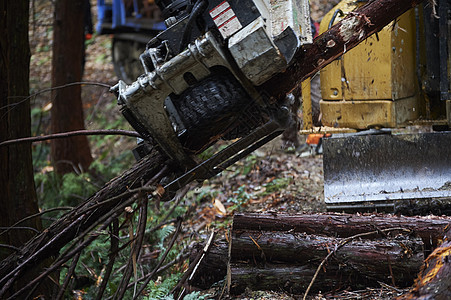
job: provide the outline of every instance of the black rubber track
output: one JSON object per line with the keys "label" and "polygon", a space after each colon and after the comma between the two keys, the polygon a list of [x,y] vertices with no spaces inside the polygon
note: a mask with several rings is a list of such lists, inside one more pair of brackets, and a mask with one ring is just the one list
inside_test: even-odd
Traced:
{"label": "black rubber track", "polygon": [[187,148],[194,151],[201,150],[213,139],[236,125],[241,112],[251,103],[251,99],[244,89],[232,75],[226,73],[222,74],[214,74],[196,84],[184,92],[184,93],[173,102],[180,115],[187,131],[181,138],[182,144]]}

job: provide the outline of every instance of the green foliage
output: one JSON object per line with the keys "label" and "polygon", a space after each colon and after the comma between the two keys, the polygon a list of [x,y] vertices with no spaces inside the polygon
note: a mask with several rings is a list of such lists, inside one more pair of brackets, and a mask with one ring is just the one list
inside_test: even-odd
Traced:
{"label": "green foliage", "polygon": [[187,295],[182,299],[185,300],[205,300],[210,299],[208,294],[202,296],[200,291],[196,291]]}
{"label": "green foliage", "polygon": [[127,151],[120,153],[116,156],[112,156],[108,155],[111,150],[106,149],[91,165],[91,169],[93,170],[103,178],[109,180],[122,172],[128,168],[133,164],[134,159],[133,155],[131,151]]}
{"label": "green foliage", "polygon": [[242,185],[231,194],[234,195],[226,200],[229,202],[235,203],[230,207],[231,212],[232,211],[239,210],[250,200],[251,196],[247,193],[246,189],[246,185]]}
{"label": "green foliage", "polygon": [[243,166],[240,173],[243,175],[247,175],[253,170],[259,159],[255,154],[252,154],[245,158]]}
{"label": "green foliage", "polygon": [[[91,44],[92,46],[95,42],[96,37],[98,36],[96,32],[95,31],[92,35],[91,39],[85,39],[85,46],[87,50],[88,52],[89,50],[88,48]],[[109,39],[108,40],[109,42]]]}
{"label": "green foliage", "polygon": [[163,227],[159,230],[158,230],[156,234],[159,247],[160,247],[164,252],[165,248],[163,244],[166,238],[170,235],[175,231],[175,227],[172,225],[168,225]]}
{"label": "green foliage", "polygon": [[72,173],[68,173],[63,175],[61,185],[61,201],[62,201],[61,205],[75,206],[82,200],[87,198],[97,190],[98,188],[91,183],[91,177],[87,173],[78,174]]}
{"label": "green foliage", "polygon": [[101,53],[103,54],[99,54],[95,59],[95,62],[98,63],[105,63],[107,60],[108,56],[104,53]]}
{"label": "green foliage", "polygon": [[[182,274],[172,274],[160,282],[151,281],[148,286],[150,292],[148,296],[143,299],[147,300],[173,300],[174,296],[169,294],[173,287],[177,284],[180,279]],[[208,294],[202,295],[200,291],[196,291],[184,296],[183,300],[204,300],[211,299]]]}
{"label": "green foliage", "polygon": [[148,286],[149,294],[146,298],[143,299],[147,300],[171,300],[173,299],[172,295],[169,295],[170,292],[180,279],[182,275],[181,273],[177,274],[172,274],[167,277],[160,282],[151,281]]}
{"label": "green foliage", "polygon": [[281,178],[277,178],[268,183],[264,184],[264,186],[266,189],[266,191],[262,194],[264,195],[283,190],[284,189],[290,184],[292,183],[293,179],[294,178],[288,177],[285,177]]}

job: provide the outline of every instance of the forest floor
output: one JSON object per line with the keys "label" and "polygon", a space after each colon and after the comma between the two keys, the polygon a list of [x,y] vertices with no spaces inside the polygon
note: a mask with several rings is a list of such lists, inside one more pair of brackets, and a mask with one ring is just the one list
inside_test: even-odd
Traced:
{"label": "forest floor", "polygon": [[[186,196],[185,203],[191,203],[196,199],[203,198],[193,218],[189,220],[190,232],[200,239],[213,229],[223,234],[227,232],[234,212],[267,212],[271,211],[292,213],[313,212],[324,212],[323,176],[322,155],[301,157],[296,152],[285,150],[279,138],[259,149],[221,174],[207,181],[200,187],[195,187]],[[30,47],[32,52],[30,72],[30,84],[31,94],[51,87],[52,10],[47,1],[33,1],[30,22]],[[130,129],[129,125],[124,121],[116,104],[115,97],[105,88],[85,84],[81,90],[87,129]],[[89,82],[100,82],[113,85],[118,81],[111,62],[111,37],[94,35],[93,40],[87,41],[85,70],[83,80]],[[118,137],[91,138],[91,151],[95,159],[110,165],[116,158],[121,157],[123,170],[129,168],[134,162],[131,151],[136,142],[133,138]],[[51,103],[50,93],[43,93],[36,96],[32,103],[33,135],[50,134],[50,116],[49,111]],[[313,299],[390,299],[394,296],[392,291],[382,287],[378,289],[370,289],[362,291],[342,292],[329,295],[322,294],[312,295]],[[34,154],[36,174],[45,174],[52,171],[49,151],[42,148]],[[298,299],[296,296],[273,292],[248,292],[234,299]],[[333,7],[333,1],[317,0],[312,2],[312,18],[318,22],[324,13]]]}

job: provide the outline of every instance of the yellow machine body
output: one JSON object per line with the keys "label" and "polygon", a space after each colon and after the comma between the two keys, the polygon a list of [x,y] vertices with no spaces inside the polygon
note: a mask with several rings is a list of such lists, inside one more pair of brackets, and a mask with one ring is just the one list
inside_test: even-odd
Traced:
{"label": "yellow machine body", "polygon": [[[430,4],[412,9],[354,48],[347,51],[340,57],[320,71],[321,93],[320,107],[323,125],[336,128],[346,128],[357,131],[353,133],[334,134],[323,140],[324,193],[326,206],[330,210],[346,211],[363,210],[388,210],[401,213],[410,211],[412,202],[416,210],[421,207],[428,211],[428,202],[432,199],[444,207],[451,207],[451,191],[449,187],[451,175],[451,133],[448,126],[451,122],[450,62],[449,45],[451,28],[449,21],[448,0],[438,0],[433,9]],[[319,32],[324,32],[341,18],[355,9],[359,2],[344,0],[323,18]],[[409,125],[427,125],[415,127],[419,132],[413,132]]]}
{"label": "yellow machine body", "polygon": [[[323,125],[334,127],[345,127],[359,129],[383,127],[398,127],[418,118],[420,111],[420,105],[416,71],[415,51],[416,41],[415,16],[414,10],[410,10],[401,16],[396,22],[392,22],[376,35],[371,36],[364,42],[349,51],[323,69],[320,74],[322,99],[320,105]],[[346,14],[356,8],[356,1],[345,0],[341,2],[323,18],[320,27],[320,32],[326,31],[331,24],[340,21],[337,12]]]}

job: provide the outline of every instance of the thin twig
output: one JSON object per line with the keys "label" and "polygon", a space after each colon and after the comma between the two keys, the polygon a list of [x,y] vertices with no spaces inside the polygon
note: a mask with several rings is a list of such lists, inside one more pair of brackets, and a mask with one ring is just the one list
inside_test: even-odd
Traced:
{"label": "thin twig", "polygon": [[53,211],[64,210],[71,210],[74,208],[72,207],[58,207],[54,208],[48,209],[32,215],[26,217],[18,221],[9,227],[5,230],[1,232],[0,231],[0,236],[8,232],[13,229],[18,225],[21,223],[25,222],[25,221],[42,215]]}
{"label": "thin twig", "polygon": [[[117,215],[115,214],[120,215],[125,207],[130,205],[137,200],[137,196],[135,194],[134,196],[121,203],[114,208],[113,208],[107,213],[106,213],[100,217],[97,221],[92,224],[81,233],[72,241],[72,245],[68,246],[67,249],[58,257],[64,257],[73,247],[76,244],[80,241],[86,236],[94,230],[94,228],[101,224],[106,220],[112,216]],[[73,223],[76,225],[78,224]]]}
{"label": "thin twig", "polygon": [[[57,240],[71,230],[75,226],[79,226],[79,223],[84,220],[82,217],[79,217],[63,230],[59,232],[47,243],[37,250],[33,252],[33,254],[22,262],[3,278],[0,280],[0,284],[11,277],[17,277],[23,270],[28,263],[32,261],[42,253],[52,246],[52,242]],[[92,230],[102,222],[112,215],[117,215],[121,214],[124,207],[133,203],[136,199],[133,197],[123,202],[114,209],[100,218],[90,226],[83,232],[74,240],[72,245],[67,248],[59,257],[63,257],[59,260],[63,260],[62,264],[63,263],[72,257],[68,254],[75,244],[76,244],[83,238]],[[27,288],[29,288],[31,284],[30,284],[15,294],[21,293]],[[59,263],[55,262],[47,271],[54,268],[53,267]],[[98,237],[95,235],[94,239]],[[74,253],[73,251],[69,253]],[[36,277],[41,278],[41,276]],[[44,272],[44,274],[48,272]],[[1,293],[0,297],[2,297]]]}
{"label": "thin twig", "polygon": [[357,234],[353,236],[347,238],[343,240],[337,245],[336,246],[333,251],[329,252],[328,254],[322,261],[318,267],[306,291],[304,295],[303,300],[305,300],[319,273],[321,269],[328,259],[342,247],[349,242],[356,238],[372,235],[377,234],[382,232],[397,231],[411,232],[412,231],[404,228],[387,228],[389,229],[384,229],[363,233]]}
{"label": "thin twig", "polygon": [[[14,278],[14,280],[20,275],[26,265],[32,261],[37,257],[51,245],[51,242],[43,246],[37,250],[32,252],[33,254],[28,257],[29,258],[23,260],[20,264],[7,274],[7,275],[0,279],[0,285],[5,284],[3,283],[7,281],[9,282],[11,278]],[[68,227],[67,227],[63,230],[57,233],[53,239],[51,240],[55,240],[62,236],[63,236],[70,230],[70,226]],[[0,292],[0,299],[6,291],[7,290],[3,289]]]}
{"label": "thin twig", "polygon": [[151,186],[149,187],[144,186],[146,187],[141,187],[133,189],[130,189],[118,195],[112,197],[105,200],[89,206],[78,212],[74,215],[71,217],[74,218],[74,219],[91,211],[99,207],[103,207],[106,203],[114,201],[122,198],[126,196],[127,196],[141,192],[153,192],[156,188]]}
{"label": "thin twig", "polygon": [[136,294],[137,282],[137,269],[136,262],[139,257],[143,242],[144,239],[147,222],[147,217],[148,199],[146,195],[144,195],[143,197],[142,195],[143,201],[142,205],[140,208],[140,215],[138,227],[138,233],[137,240],[134,253],[134,279],[135,283],[134,288],[134,292],[133,296],[137,295]]}
{"label": "thin twig", "polygon": [[[136,240],[133,244],[132,253],[128,261],[125,273],[117,290],[113,298],[114,299],[123,299],[125,292],[126,292],[128,283],[132,274],[136,269],[136,260],[139,255],[143,240],[146,225],[147,213],[147,207],[148,201],[147,196],[139,195],[143,199],[142,204],[140,208],[140,212],[139,219],[137,236]],[[136,281],[136,275],[135,277],[135,283]],[[134,292],[136,293],[136,288]]]}
{"label": "thin twig", "polygon": [[[192,279],[196,272],[203,259],[209,250],[212,242],[216,233],[217,232],[213,231],[210,236],[201,252],[197,255],[195,260],[193,261],[176,286],[172,289],[171,294],[173,294],[177,292],[183,285],[188,278],[189,282]],[[177,299],[181,299],[183,296],[185,290],[184,288]]]}
{"label": "thin twig", "polygon": [[[129,194],[136,194],[129,199],[128,199],[126,203],[133,203],[137,198],[140,193],[148,191],[154,191],[154,187],[139,187],[141,188],[132,189],[125,192],[119,195],[112,197],[108,200],[102,201],[102,204],[106,203],[106,202],[114,200],[119,199]],[[95,222],[89,227],[85,230],[83,234],[78,236],[77,239],[81,238],[92,230],[96,226],[100,223],[107,217],[119,209],[123,209],[126,205],[122,202],[120,205],[113,209],[108,213],[101,218],[96,222]],[[74,216],[73,215],[74,220],[78,215],[82,215],[91,211],[96,208],[98,206],[100,206],[100,202],[95,205],[93,205],[87,208],[83,211],[83,210]],[[161,177],[154,176],[155,181]],[[159,171],[160,176],[164,175]],[[70,250],[70,246],[66,251]]]}
{"label": "thin twig", "polygon": [[161,222],[157,225],[146,231],[146,234],[149,234],[154,232],[166,225],[173,223],[175,223],[177,220],[177,218],[173,218],[173,219],[168,220],[164,222]]}
{"label": "thin twig", "polygon": [[387,253],[387,258],[389,269],[391,279],[392,283],[393,286],[396,287],[395,280],[393,272],[391,263],[390,258],[390,257]]}
{"label": "thin twig", "polygon": [[120,135],[134,137],[141,137],[141,135],[134,131],[121,130],[115,129],[105,130],[82,130],[66,132],[40,136],[32,137],[28,137],[15,139],[4,141],[0,143],[0,147],[3,146],[11,145],[11,144],[39,142],[54,139],[58,139],[71,137],[76,136],[104,135]]}
{"label": "thin twig", "polygon": [[112,223],[112,227],[110,236],[111,240],[110,249],[109,260],[108,264],[106,268],[105,274],[96,297],[96,300],[101,300],[107,285],[108,281],[113,269],[115,260],[118,252],[119,238],[118,239],[119,233],[119,223],[118,219],[115,219]]}
{"label": "thin twig", "polygon": [[177,191],[176,194],[173,199],[175,201],[172,206],[168,213],[166,215],[157,227],[161,227],[161,224],[165,223],[174,211],[179,205],[179,204],[189,190],[191,188],[188,186],[186,186],[180,190]]}
{"label": "thin twig", "polygon": [[398,293],[403,293],[404,291],[404,290],[396,288],[397,287],[391,286],[383,282],[379,281],[377,282],[384,288],[386,288],[394,291]]}
{"label": "thin twig", "polygon": [[[185,261],[191,255],[188,253],[184,253],[186,254],[181,254],[175,259],[161,267],[157,270],[154,274],[150,273],[143,276],[136,281],[140,282],[143,281],[150,277],[151,275],[153,276],[158,274],[166,270],[170,267],[177,263],[182,262],[180,261]],[[126,287],[129,288],[131,287],[135,284],[133,283],[128,283],[130,284]]]}
{"label": "thin twig", "polygon": [[63,85],[55,87],[47,88],[32,94],[26,97],[24,96],[19,96],[9,97],[12,98],[25,97],[25,98],[18,102],[6,105],[2,107],[0,107],[0,110],[3,109],[10,107],[14,107],[21,104],[31,98],[43,93],[48,92],[55,90],[69,87],[79,85],[90,85],[99,86],[107,88],[111,88],[111,86],[107,84],[98,82],[72,82],[74,83],[70,83]]}
{"label": "thin twig", "polygon": [[35,228],[31,227],[0,227],[0,230],[28,230],[32,231],[36,233],[40,233],[40,231]]}
{"label": "thin twig", "polygon": [[176,229],[170,242],[165,252],[155,268],[153,270],[143,284],[140,289],[137,293],[133,300],[135,300],[139,297],[146,287],[152,278],[157,272],[160,267],[166,258],[169,252],[172,248],[176,240],[181,228],[182,222],[182,218],[178,218],[178,221]]}
{"label": "thin twig", "polygon": [[[58,268],[77,253],[93,242],[98,236],[96,235],[91,235],[89,238],[79,244],[80,245],[68,253],[60,259],[54,263],[42,273],[21,289],[14,294],[8,299],[15,299],[25,291],[35,284],[43,280],[43,278],[47,276]],[[105,221],[106,222],[101,226],[99,230],[103,230],[118,216],[123,212],[117,212]],[[128,202],[123,205],[129,205]]]}
{"label": "thin twig", "polygon": [[73,272],[74,272],[77,265],[79,259],[81,255],[81,251],[77,253],[76,254],[71,263],[71,265],[67,272],[66,277],[62,285],[56,298],[56,300],[62,299],[63,296],[66,290],[72,276]]}
{"label": "thin twig", "polygon": [[0,248],[5,248],[14,250],[16,252],[20,251],[20,248],[7,244],[0,244]]}

